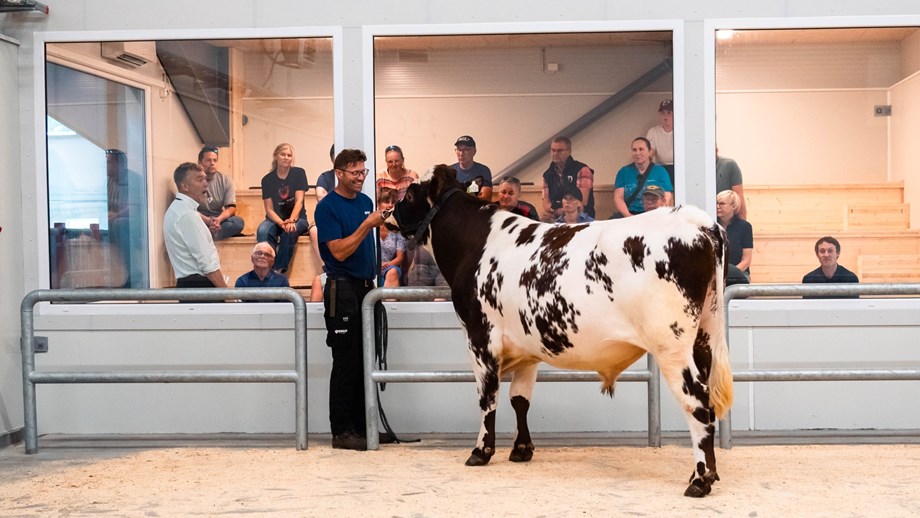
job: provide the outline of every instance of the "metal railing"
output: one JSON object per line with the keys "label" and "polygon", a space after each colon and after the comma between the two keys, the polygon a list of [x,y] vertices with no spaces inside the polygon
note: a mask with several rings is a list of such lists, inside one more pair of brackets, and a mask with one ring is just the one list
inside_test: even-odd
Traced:
{"label": "metal railing", "polygon": [[[377,302],[385,299],[408,300],[429,300],[437,298],[450,299],[450,288],[375,288],[365,296],[362,306],[362,310],[366,427],[367,447],[369,451],[379,449],[379,410],[376,394],[376,383],[404,382],[408,383],[429,382],[475,382],[473,371],[382,371],[376,369],[375,354],[374,307]],[[650,446],[657,447],[661,445],[660,398],[660,378],[657,364],[651,354],[646,354],[648,365],[647,370],[623,372],[616,380],[622,382],[646,382],[648,387],[648,441]],[[596,371],[538,371],[537,381],[561,382],[580,381],[601,381]]]}
{"label": "metal railing", "polygon": [[[724,302],[726,337],[729,329],[729,304],[732,300],[753,297],[797,297],[802,296],[851,298],[862,295],[883,296],[920,296],[920,284],[854,284],[777,284],[733,285],[726,288]],[[920,380],[920,369],[835,369],[803,370],[751,370],[734,370],[733,375],[734,382],[820,381],[861,381]],[[732,440],[731,415],[729,411],[719,424],[720,446],[724,449],[730,449]]]}
{"label": "metal railing", "polygon": [[[122,289],[36,290],[26,295],[21,304],[21,345],[24,412],[24,431],[25,453],[31,454],[37,453],[37,410],[35,385],[39,383],[56,384],[97,383],[295,383],[295,419],[297,450],[307,449],[306,305],[301,295],[291,288],[196,288],[191,289],[160,289],[154,290]],[[286,300],[294,305],[295,362],[294,370],[248,371],[146,371],[124,372],[35,372],[34,305],[40,302],[156,301],[222,301],[235,299],[261,301]]]}

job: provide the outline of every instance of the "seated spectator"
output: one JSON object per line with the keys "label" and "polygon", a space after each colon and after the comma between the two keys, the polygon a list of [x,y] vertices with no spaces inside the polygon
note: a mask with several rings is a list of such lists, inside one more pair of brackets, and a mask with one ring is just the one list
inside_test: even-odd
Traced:
{"label": "seated spectator", "polygon": [[642,199],[644,212],[648,212],[657,208],[665,206],[665,192],[658,186],[653,185],[645,188],[642,194]]}
{"label": "seated spectator", "polygon": [[276,247],[275,271],[285,273],[288,269],[299,236],[307,232],[310,226],[304,209],[304,196],[308,185],[306,173],[303,168],[293,167],[294,155],[293,145],[282,143],[276,147],[273,154],[272,170],[262,178],[262,197],[266,215],[266,219],[257,228],[257,242],[268,242]]}
{"label": "seated spectator", "polygon": [[538,220],[537,209],[531,204],[519,199],[521,191],[521,183],[519,179],[515,177],[508,177],[501,180],[498,192],[498,204],[500,209],[506,210],[533,220]]}
{"label": "seated spectator", "polygon": [[[251,261],[254,269],[236,279],[235,288],[259,288],[282,287],[289,287],[288,278],[271,270],[275,260],[275,251],[269,243],[265,242],[259,242],[254,246],[251,256]],[[250,300],[249,302],[258,302]]]}
{"label": "seated spectator", "polygon": [[643,204],[640,195],[645,187],[654,185],[660,187],[665,193],[665,205],[673,205],[673,188],[666,170],[659,165],[651,162],[650,157],[650,142],[644,137],[638,137],[632,141],[631,148],[634,162],[621,168],[616,175],[614,195],[614,206],[615,210],[613,218],[629,217],[644,212]]}
{"label": "seated spectator", "polygon": [[408,270],[407,279],[407,284],[411,286],[449,286],[439,269],[432,254],[423,246],[416,246],[414,250],[413,261]]}
{"label": "seated spectator", "polygon": [[409,185],[419,180],[418,174],[405,166],[403,151],[399,146],[391,145],[385,149],[385,158],[387,166],[386,170],[379,172],[377,176],[376,185],[378,191],[383,188],[391,188],[398,191],[398,199],[393,202],[402,200]]}
{"label": "seated spectator", "polygon": [[719,149],[717,145],[715,151],[717,160],[716,165],[716,190],[717,194],[725,190],[732,190],[739,196],[740,202],[740,208],[738,214],[742,219],[747,219],[746,210],[746,203],[743,188],[743,178],[740,168],[735,160],[725,157],[719,155]]}
{"label": "seated spectator", "polygon": [[218,148],[213,146],[204,146],[198,154],[198,162],[206,173],[208,185],[207,198],[199,204],[198,210],[202,218],[209,228],[215,240],[220,240],[240,234],[245,226],[244,222],[236,213],[236,201],[234,185],[231,178],[218,171]]}
{"label": "seated spectator", "polygon": [[859,283],[858,277],[855,274],[837,263],[841,249],[839,241],[830,236],[824,236],[817,241],[814,249],[817,257],[820,263],[820,267],[810,272],[803,277],[802,283]]}
{"label": "seated spectator", "polygon": [[581,190],[574,185],[567,188],[562,197],[562,215],[556,219],[556,223],[587,223],[595,220],[584,212],[583,197]]}
{"label": "seated spectator", "polygon": [[322,273],[315,276],[312,282],[310,298],[310,302],[323,302],[324,290],[327,278],[327,273]]}
{"label": "seated spectator", "polygon": [[562,196],[569,187],[576,186],[581,190],[585,205],[585,212],[593,218],[595,217],[593,184],[594,172],[590,167],[572,158],[572,141],[567,137],[561,136],[553,139],[551,143],[551,162],[548,168],[543,174],[542,199],[543,212],[540,217],[542,221],[550,223],[562,216]]}
{"label": "seated spectator", "polygon": [[673,108],[673,103],[672,99],[665,99],[659,104],[658,117],[659,124],[649,129],[646,136],[651,146],[651,156],[653,161],[661,166],[667,171],[672,187],[674,184],[674,161],[673,128],[674,123]]}
{"label": "seated spectator", "polygon": [[[398,232],[391,232],[384,226],[379,227],[380,237],[380,271],[379,275],[382,281],[378,280],[378,284],[387,287],[397,287],[401,285],[402,272],[405,256],[406,238]],[[399,195],[397,189],[384,187],[379,189],[377,203],[377,209],[382,210],[388,210],[393,208]]]}
{"label": "seated spectator", "polygon": [[738,267],[750,279],[749,267],[753,256],[753,234],[751,224],[737,216],[740,206],[739,197],[733,190],[721,191],[717,196],[717,204],[716,211],[718,220],[728,234],[728,257],[729,263]]}
{"label": "seated spectator", "polygon": [[455,150],[458,161],[451,166],[457,171],[457,180],[462,184],[469,184],[468,193],[490,202],[492,201],[492,193],[493,187],[491,170],[483,164],[474,161],[477,149],[475,140],[471,136],[465,135],[458,138],[455,144]]}
{"label": "seated spectator", "polygon": [[745,273],[740,270],[735,266],[731,264],[727,264],[727,276],[725,279],[725,287],[732,285],[737,284],[750,284],[749,279]]}

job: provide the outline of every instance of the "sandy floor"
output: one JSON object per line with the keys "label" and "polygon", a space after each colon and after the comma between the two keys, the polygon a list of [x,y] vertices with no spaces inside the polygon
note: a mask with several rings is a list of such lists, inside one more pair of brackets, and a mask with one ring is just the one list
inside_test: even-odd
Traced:
{"label": "sandy floor", "polygon": [[233,514],[292,516],[433,517],[456,516],[727,516],[734,517],[813,516],[920,516],[920,445],[737,446],[731,450],[716,450],[721,479],[709,497],[699,500],[682,497],[692,466],[690,449],[673,445],[660,448],[576,446],[538,446],[533,462],[522,464],[509,463],[507,443],[487,468],[464,467],[471,443],[434,439],[418,444],[385,445],[377,452],[333,451],[327,443],[313,441],[307,451],[295,451],[291,444],[224,447],[103,448],[79,446],[44,446],[37,455],[26,456],[21,445],[0,450],[0,516],[175,516]]}

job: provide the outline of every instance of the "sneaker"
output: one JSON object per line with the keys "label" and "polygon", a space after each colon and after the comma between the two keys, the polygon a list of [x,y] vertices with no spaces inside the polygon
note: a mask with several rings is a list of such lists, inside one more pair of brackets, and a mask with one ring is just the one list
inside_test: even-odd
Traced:
{"label": "sneaker", "polygon": [[335,449],[344,449],[360,451],[367,451],[367,446],[366,439],[355,433],[350,431],[337,435],[332,437],[332,447]]}

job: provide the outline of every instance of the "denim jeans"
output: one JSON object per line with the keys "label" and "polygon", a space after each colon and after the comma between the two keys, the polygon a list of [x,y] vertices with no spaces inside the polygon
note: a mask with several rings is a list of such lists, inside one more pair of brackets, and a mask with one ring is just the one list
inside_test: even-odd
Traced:
{"label": "denim jeans", "polygon": [[285,232],[277,224],[272,221],[267,219],[260,224],[257,230],[257,242],[261,242],[265,241],[271,244],[276,250],[276,256],[273,268],[282,272],[287,270],[292,257],[295,245],[300,235],[306,233],[309,228],[308,222],[305,218],[301,218],[296,221],[296,228],[294,232]]}

